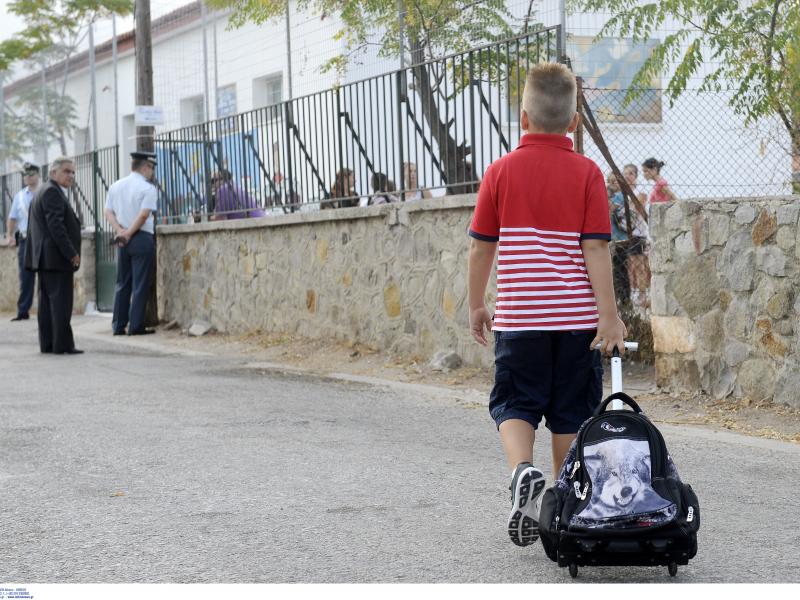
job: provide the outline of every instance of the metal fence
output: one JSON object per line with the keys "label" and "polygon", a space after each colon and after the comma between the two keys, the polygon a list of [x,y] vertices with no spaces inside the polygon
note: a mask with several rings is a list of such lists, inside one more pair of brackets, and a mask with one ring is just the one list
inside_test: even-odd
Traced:
{"label": "metal fence", "polygon": [[[73,157],[75,169],[75,183],[67,196],[80,221],[82,228],[94,229],[98,223],[103,221],[103,208],[108,187],[117,177],[118,147],[113,146]],[[0,191],[3,201],[0,205],[2,209],[2,233],[5,234],[7,227],[7,220],[14,197],[23,187],[23,177],[21,172],[0,175]],[[40,181],[44,183],[48,180],[49,165],[44,163],[40,168]]]}
{"label": "metal fence", "polygon": [[482,172],[493,161],[514,147],[520,134],[518,108],[527,69],[537,62],[555,60],[561,28],[552,27],[500,42],[253,111],[158,135],[155,145],[159,161],[157,176],[163,186],[160,222],[184,222],[205,214],[248,213],[248,209],[287,212],[313,207],[336,208],[365,204],[372,195],[401,200],[427,195],[427,189],[439,194],[475,191]]}

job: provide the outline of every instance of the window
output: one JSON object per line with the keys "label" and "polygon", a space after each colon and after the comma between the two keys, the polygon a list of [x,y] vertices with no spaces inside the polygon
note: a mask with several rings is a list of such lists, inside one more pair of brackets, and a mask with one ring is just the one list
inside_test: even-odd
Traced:
{"label": "window", "polygon": [[259,78],[253,81],[253,108],[260,108],[265,106],[269,106],[281,103],[283,99],[283,81],[282,74],[277,74]]}
{"label": "window", "polygon": [[74,153],[77,155],[83,154],[91,151],[91,146],[89,128],[76,128],[74,135]]}
{"label": "window", "polygon": [[659,76],[654,76],[651,80],[649,89],[637,99],[627,104],[623,101],[635,75],[659,43],[659,39],[650,39],[645,42],[636,42],[629,38],[607,38],[596,40],[590,36],[570,36],[568,45],[574,71],[577,75],[582,77],[585,97],[598,121],[612,123],[636,123],[657,124],[662,122],[662,114],[661,81]]}
{"label": "window", "polygon": [[200,95],[182,99],[180,103],[181,122],[181,126],[186,127],[199,124],[205,122],[205,104],[203,95]]}
{"label": "window", "polygon": [[217,91],[216,97],[217,107],[217,118],[229,116],[236,114],[237,108],[237,99],[236,88],[235,84],[216,89]]}
{"label": "window", "polygon": [[217,111],[216,116],[218,120],[218,131],[225,133],[236,131],[238,121],[234,116],[236,113],[237,107],[236,84],[217,88],[216,100],[217,104]]}

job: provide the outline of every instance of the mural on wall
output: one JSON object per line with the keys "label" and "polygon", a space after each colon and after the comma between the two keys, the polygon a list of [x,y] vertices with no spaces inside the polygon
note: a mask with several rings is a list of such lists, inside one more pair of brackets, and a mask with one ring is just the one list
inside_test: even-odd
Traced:
{"label": "mural on wall", "polygon": [[651,83],[651,89],[626,106],[624,100],[627,90],[636,74],[660,40],[635,43],[630,39],[607,39],[596,40],[591,36],[570,36],[568,43],[568,52],[572,60],[572,68],[577,75],[583,78],[584,92],[590,106],[598,121],[629,123],[662,123],[662,99],[660,78],[654,77]]}

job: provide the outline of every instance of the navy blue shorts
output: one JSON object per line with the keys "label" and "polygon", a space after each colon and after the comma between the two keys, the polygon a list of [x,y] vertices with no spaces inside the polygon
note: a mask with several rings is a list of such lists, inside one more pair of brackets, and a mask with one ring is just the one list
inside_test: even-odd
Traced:
{"label": "navy blue shorts", "polygon": [[599,350],[590,350],[589,345],[596,334],[595,330],[582,331],[495,331],[495,384],[491,393],[489,407],[491,416],[498,426],[507,419],[519,419],[527,421],[537,428],[542,418],[546,418],[546,427],[556,434],[575,434],[583,422],[592,415],[602,398],[602,381],[603,369]]}

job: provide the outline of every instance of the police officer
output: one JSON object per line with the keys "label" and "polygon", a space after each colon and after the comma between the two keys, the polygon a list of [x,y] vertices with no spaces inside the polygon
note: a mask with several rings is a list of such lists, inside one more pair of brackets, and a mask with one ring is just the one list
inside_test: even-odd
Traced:
{"label": "police officer", "polygon": [[29,312],[32,305],[36,276],[34,272],[26,270],[24,266],[28,226],[28,215],[31,203],[39,187],[39,181],[40,170],[38,166],[26,162],[23,166],[23,182],[25,187],[17,193],[13,199],[7,223],[7,244],[12,247],[16,244],[18,248],[18,265],[20,285],[20,292],[18,300],[16,317],[11,321],[29,320]]}
{"label": "police officer", "polygon": [[132,335],[152,334],[156,331],[144,327],[145,310],[150,286],[150,276],[155,254],[154,225],[153,213],[157,208],[157,190],[152,182],[156,165],[156,154],[147,152],[132,152],[132,173],[109,187],[104,215],[114,229],[118,248],[117,275],[112,323],[113,335],[125,334]]}

